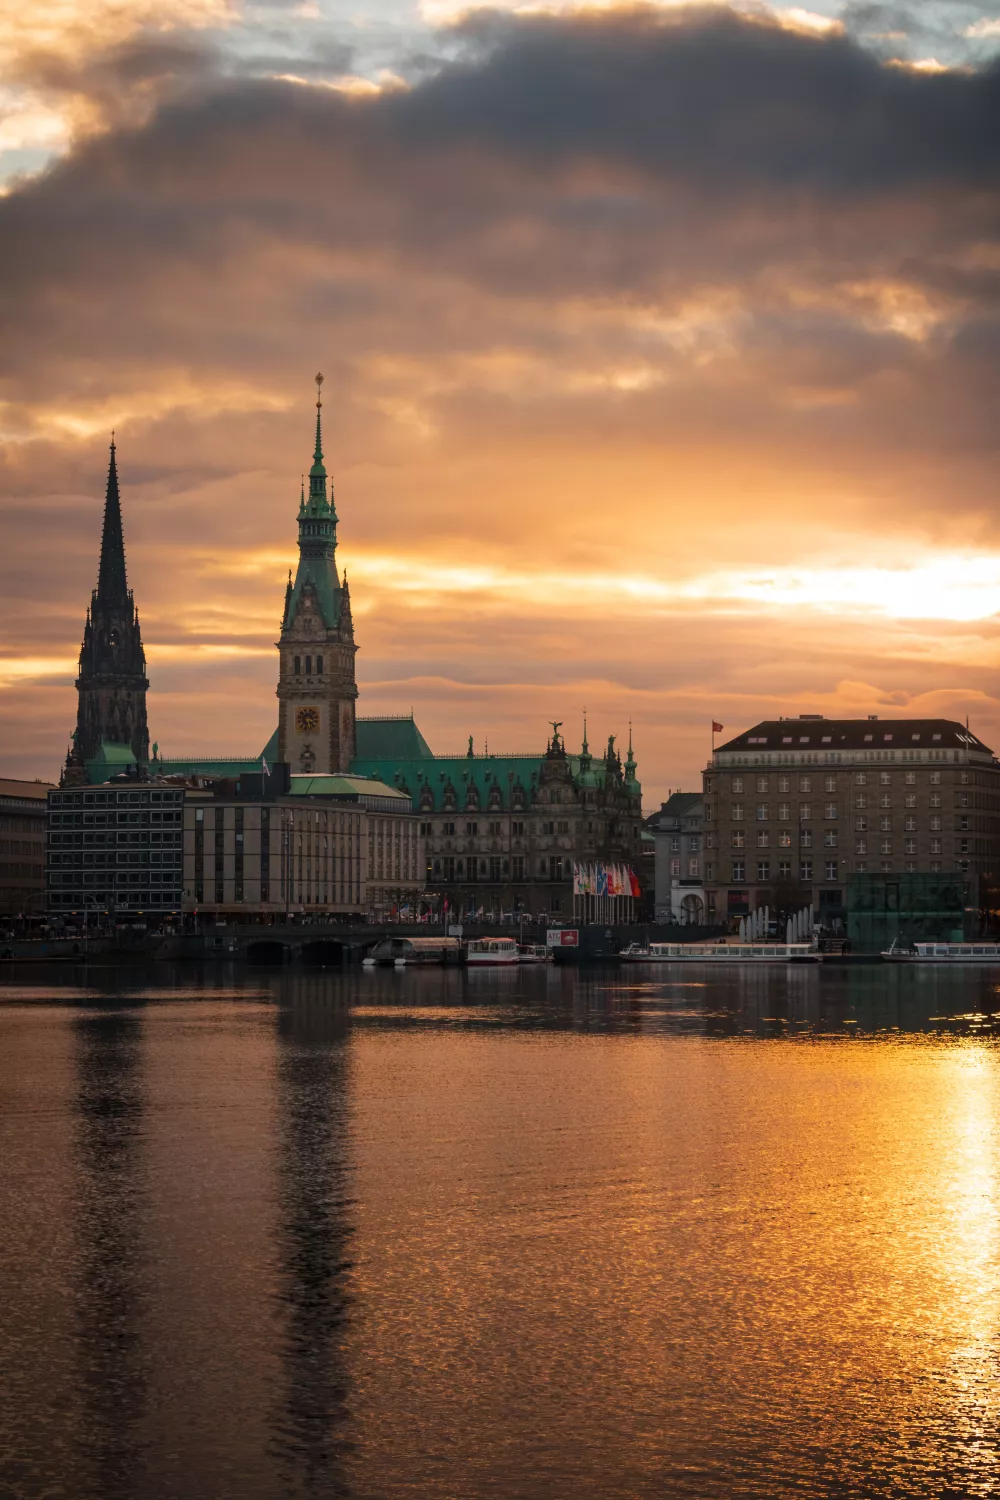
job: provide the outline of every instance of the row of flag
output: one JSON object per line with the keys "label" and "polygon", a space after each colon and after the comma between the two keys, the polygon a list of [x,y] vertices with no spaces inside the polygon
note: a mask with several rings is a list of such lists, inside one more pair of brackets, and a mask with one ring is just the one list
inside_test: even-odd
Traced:
{"label": "row of flag", "polygon": [[619,864],[606,865],[602,861],[586,863],[573,861],[573,895],[590,895],[600,897],[640,897],[641,889],[638,878],[632,868]]}

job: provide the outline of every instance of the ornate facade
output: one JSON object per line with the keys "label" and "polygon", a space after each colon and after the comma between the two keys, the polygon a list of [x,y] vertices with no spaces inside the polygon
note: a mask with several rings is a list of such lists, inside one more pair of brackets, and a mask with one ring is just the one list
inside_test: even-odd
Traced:
{"label": "ornate facade", "polygon": [[146,710],[148,683],[138,615],[132,591],[128,589],[115,443],[112,439],[106,494],[98,582],[87,614],[79,662],[77,725],[63,775],[63,784],[81,783],[87,780],[87,764],[97,759],[106,744],[126,747],[140,765],[148,761],[149,745]]}
{"label": "ornate facade", "polygon": [[277,695],[279,701],[278,760],[289,764],[292,774],[347,772],[355,755],[356,652],[347,579],[339,580],[335,556],[337,516],[332,495],[328,498],[321,434],[321,376],[317,376],[316,439],[307,498],[303,485],[298,516],[299,563],[294,581],[289,576],[279,642],[279,675]]}

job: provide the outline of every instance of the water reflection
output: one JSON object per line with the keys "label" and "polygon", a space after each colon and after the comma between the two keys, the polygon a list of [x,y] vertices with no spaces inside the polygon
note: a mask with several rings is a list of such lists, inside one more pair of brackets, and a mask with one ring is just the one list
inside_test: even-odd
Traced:
{"label": "water reflection", "polygon": [[282,1388],[274,1419],[273,1447],[283,1496],[347,1496],[350,1491],[343,1467],[349,1388],[342,1347],[349,1305],[350,1241],[349,1085],[348,1010],[329,975],[298,975],[277,984],[277,1188],[278,1206],[276,1258],[283,1315],[281,1336]]}
{"label": "water reflection", "polygon": [[124,1500],[137,1494],[144,1460],[142,1425],[147,1406],[150,1354],[145,1332],[148,1314],[148,1242],[146,1226],[147,1180],[143,1148],[144,1083],[142,1072],[143,1022],[131,1012],[79,1014],[72,1023],[76,1046],[76,1148],[80,1165],[76,1180],[75,1225],[78,1238],[76,1303],[80,1401],[79,1442],[87,1482],[74,1484],[75,1493],[90,1493],[104,1500]]}

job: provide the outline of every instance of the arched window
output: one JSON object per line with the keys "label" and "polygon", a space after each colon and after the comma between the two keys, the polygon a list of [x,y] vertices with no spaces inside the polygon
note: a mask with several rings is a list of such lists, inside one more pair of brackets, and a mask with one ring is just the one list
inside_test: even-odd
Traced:
{"label": "arched window", "polygon": [[312,659],[311,655],[307,655],[305,659],[305,669],[306,675],[311,675],[312,671]]}
{"label": "arched window", "polygon": [[324,669],[323,666],[323,659],[322,655],[318,655],[316,659],[316,671],[317,675],[322,675]]}
{"label": "arched window", "polygon": [[301,671],[301,662],[300,658],[297,654],[294,658],[294,675],[300,675]]}

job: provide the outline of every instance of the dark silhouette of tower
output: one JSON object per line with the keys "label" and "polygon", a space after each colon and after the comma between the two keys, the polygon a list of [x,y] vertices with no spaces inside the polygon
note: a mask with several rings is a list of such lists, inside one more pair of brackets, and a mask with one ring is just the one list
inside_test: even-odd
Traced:
{"label": "dark silhouette of tower", "polygon": [[146,710],[146,666],[134,596],[128,587],[115,444],[112,438],[105,504],[98,584],[88,609],[79,661],[77,726],[63,775],[63,785],[86,780],[86,764],[97,756],[104,741],[129,746],[140,765],[148,760],[149,743]]}

